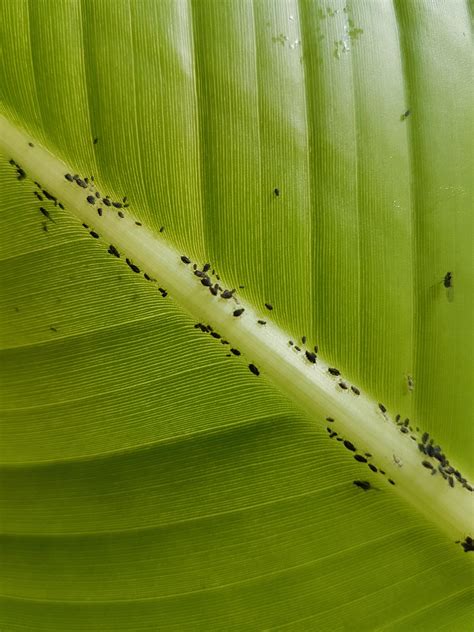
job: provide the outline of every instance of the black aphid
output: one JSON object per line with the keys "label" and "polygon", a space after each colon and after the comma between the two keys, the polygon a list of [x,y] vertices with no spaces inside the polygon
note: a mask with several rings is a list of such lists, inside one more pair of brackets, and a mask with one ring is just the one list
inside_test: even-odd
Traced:
{"label": "black aphid", "polygon": [[220,339],[221,337],[221,335],[216,332],[211,332],[211,336],[217,339]]}
{"label": "black aphid", "polygon": [[232,298],[232,292],[229,290],[224,290],[221,294],[221,298],[228,299]]}
{"label": "black aphid", "polygon": [[266,321],[262,320],[257,320],[257,323],[261,325],[266,325]]}
{"label": "black aphid", "polygon": [[97,138],[99,137],[95,137],[93,140],[93,144],[96,145],[99,139]]}
{"label": "black aphid", "polygon": [[422,443],[424,444],[428,441],[429,437],[429,433],[425,432],[424,433],[422,436]]}
{"label": "black aphid", "polygon": [[89,184],[89,178],[85,177],[84,180],[85,183],[88,184]]}
{"label": "black aphid", "polygon": [[275,188],[273,191],[273,192],[275,196],[275,197],[279,197],[280,193],[280,192],[279,188]]}
{"label": "black aphid", "polygon": [[273,306],[271,304],[267,303],[265,303],[265,307],[269,310],[273,310]]}
{"label": "black aphid", "polygon": [[319,349],[317,344],[316,346],[315,344],[314,348],[314,352],[317,354]]}
{"label": "black aphid", "polygon": [[255,375],[258,376],[260,373],[257,367],[253,364],[249,364],[248,367],[251,372]]}
{"label": "black aphid", "polygon": [[44,232],[48,232],[48,227],[46,223],[47,222],[42,222],[42,229]]}
{"label": "black aphid", "polygon": [[334,422],[335,421],[334,418],[330,417],[326,417],[326,421],[330,422]]}
{"label": "black aphid", "polygon": [[[200,270],[195,269],[194,271],[194,275],[200,278],[204,277],[204,273]],[[193,267],[194,269],[194,264]]]}
{"label": "black aphid", "polygon": [[429,469],[433,469],[433,464],[428,461],[424,460],[423,462],[422,460],[422,464],[425,468]]}
{"label": "black aphid", "polygon": [[97,211],[98,215],[101,216],[102,216],[103,212],[102,208],[98,208]]}
{"label": "black aphid", "polygon": [[26,173],[22,168],[18,167],[17,170],[17,178],[18,180],[22,180],[26,178]]}
{"label": "black aphid", "polygon": [[245,286],[243,285],[239,285],[239,289],[245,289]]}
{"label": "black aphid", "polygon": [[290,346],[293,346],[294,344],[295,343],[291,340],[288,341]]}
{"label": "black aphid", "polygon": [[360,390],[356,387],[352,385],[351,388],[352,392],[356,395],[360,395]]}
{"label": "black aphid", "polygon": [[31,147],[34,147],[34,144],[31,142],[30,142],[27,144]]}
{"label": "black aphid", "polygon": [[294,348],[298,353],[299,351],[300,353],[301,349],[300,347],[295,345]]}
{"label": "black aphid", "polygon": [[244,313],[245,309],[243,308],[238,308],[240,309],[234,310],[233,315],[234,317],[238,317],[240,316]]}
{"label": "black aphid", "polygon": [[212,266],[208,263],[206,263],[203,267],[203,272],[207,272],[211,267]]}
{"label": "black aphid", "polygon": [[240,357],[241,353],[238,349],[232,348],[231,347],[230,352],[233,354]]}
{"label": "black aphid", "polygon": [[212,286],[212,282],[211,278],[206,276],[205,278],[201,279],[201,284],[205,286],[206,287],[210,287]]}
{"label": "black aphid", "polygon": [[367,452],[363,453],[366,455],[364,456],[371,457],[372,457],[372,454]]}
{"label": "black aphid", "polygon": [[340,371],[336,368],[330,367],[329,366],[328,371],[331,375],[338,376],[340,375]]}
{"label": "black aphid", "polygon": [[339,382],[338,383],[341,389],[346,390],[348,389],[348,385],[345,382],[341,381]]}
{"label": "black aphid", "polygon": [[218,292],[218,288],[215,284],[214,286],[209,288],[210,291],[212,295],[217,296]]}
{"label": "black aphid", "polygon": [[34,191],[34,195],[36,196],[39,201],[43,201],[43,197],[36,191]]}
{"label": "black aphid", "polygon": [[356,480],[352,483],[356,486],[364,490],[365,491],[369,490],[371,487],[371,486],[370,482],[366,481]]}
{"label": "black aphid", "polygon": [[452,274],[451,272],[447,272],[443,280],[444,287],[448,288],[452,287]]}
{"label": "black aphid", "polygon": [[183,255],[182,257],[181,255],[181,261],[186,264],[190,264],[191,262],[191,261],[188,257]]}
{"label": "black aphid", "polygon": [[120,255],[118,251],[115,247],[115,246],[111,244],[109,247],[107,252],[118,258],[120,257]]}
{"label": "black aphid", "polygon": [[393,485],[395,485],[395,483],[392,479],[388,479],[388,482]]}
{"label": "black aphid", "polygon": [[385,413],[387,411],[386,407],[381,403],[378,403],[378,406],[382,413]]}
{"label": "black aphid", "polygon": [[51,217],[49,213],[44,207],[40,207],[40,211],[47,219],[51,220]]}
{"label": "black aphid", "polygon": [[453,489],[454,487],[454,480],[452,476],[449,476],[448,479],[449,484]]}
{"label": "black aphid", "polygon": [[117,213],[120,218],[124,218],[124,213],[120,211],[117,212],[119,213]]}
{"label": "black aphid", "polygon": [[348,440],[344,440],[343,444],[348,450],[356,452],[356,447],[349,441]]}
{"label": "black aphid", "polygon": [[91,195],[89,196],[87,196],[87,200],[89,204],[94,205],[95,203],[95,197]]}
{"label": "black aphid", "polygon": [[65,173],[65,177],[69,182],[73,182],[74,180],[73,176],[69,173],[67,173],[66,175]]}
{"label": "black aphid", "polygon": [[48,200],[53,201],[54,204],[57,205],[57,198],[44,189],[42,189],[42,191],[44,195]]}
{"label": "black aphid", "polygon": [[385,475],[385,471],[381,469],[379,470],[382,475]]}
{"label": "black aphid", "polygon": [[97,190],[95,193],[95,197],[99,199],[101,196],[99,192]]}
{"label": "black aphid", "polygon": [[397,414],[395,418],[395,421],[398,423],[400,420],[400,416],[401,418],[400,414]]}
{"label": "black aphid", "polygon": [[369,462],[368,466],[372,471],[376,473],[378,471],[376,466],[370,463]]}
{"label": "black aphid", "polygon": [[161,233],[164,231],[165,227],[163,226],[161,226],[159,230],[160,234]]}
{"label": "black aphid", "polygon": [[305,355],[308,361],[314,364],[315,362],[316,364],[316,354],[312,352],[306,350]]}
{"label": "black aphid", "polygon": [[405,434],[409,432],[408,428],[405,427],[405,426],[401,426],[403,427],[400,427],[400,431]]}
{"label": "black aphid", "polygon": [[166,290],[160,287],[159,289],[158,287],[158,291],[161,293],[162,297],[166,297],[168,293],[167,292]]}
{"label": "black aphid", "polygon": [[114,206],[116,208],[122,208],[123,204],[119,202],[112,202],[112,206]]}
{"label": "black aphid", "polygon": [[103,200],[102,201],[105,205],[110,207],[111,205],[111,201],[107,198],[109,197],[105,197],[101,199]]}
{"label": "black aphid", "polygon": [[124,203],[127,203],[128,199],[126,196],[122,198],[122,202]]}
{"label": "black aphid", "polygon": [[303,336],[301,340],[302,342],[302,344],[306,344],[306,340],[307,340],[306,336]]}
{"label": "black aphid", "polygon": [[98,239],[99,237],[99,235],[94,231],[90,231],[90,235],[94,238]]}
{"label": "black aphid", "polygon": [[223,345],[227,345],[230,344],[229,341],[222,339],[221,338],[221,342]]}
{"label": "black aphid", "polygon": [[364,456],[357,454],[355,456],[354,454],[354,459],[358,461],[358,462],[367,463],[367,459]]}
{"label": "black aphid", "polygon": [[59,202],[58,205],[60,209],[64,210],[64,208],[65,208],[63,204]]}
{"label": "black aphid", "polygon": [[76,180],[75,180],[79,187],[80,186],[82,188],[87,188],[87,183],[83,180],[80,178],[76,178]]}
{"label": "black aphid", "polygon": [[82,226],[87,229],[90,227],[86,224],[84,223],[83,223]]}
{"label": "black aphid", "polygon": [[56,328],[52,326],[51,325],[49,329],[51,329],[49,330],[56,333],[57,332],[57,328]]}

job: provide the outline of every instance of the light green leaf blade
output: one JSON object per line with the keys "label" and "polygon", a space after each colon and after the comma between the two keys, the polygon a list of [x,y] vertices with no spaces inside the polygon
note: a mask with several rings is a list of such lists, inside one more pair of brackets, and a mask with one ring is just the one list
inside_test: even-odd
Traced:
{"label": "light green leaf blade", "polygon": [[[322,356],[379,400],[434,434],[455,464],[468,472],[471,443],[469,408],[471,285],[467,222],[469,158],[468,14],[464,2],[434,8],[430,3],[374,3],[329,9],[314,3],[45,2],[3,5],[5,111],[9,119],[83,175],[93,173],[100,191],[130,198],[134,215],[156,234],[164,224],[166,239],[201,263],[209,259],[230,287],[245,285],[239,296],[264,314],[263,302],[272,301],[275,310],[264,316],[292,335],[319,344]],[[3,628],[12,630],[257,629],[362,629],[471,629],[469,557],[336,444],[328,441],[322,420],[310,418],[263,374],[257,379],[244,368],[248,361],[225,357],[225,345],[192,329],[194,321],[177,302],[166,300],[83,231],[72,207],[64,214],[54,208],[45,234],[31,182],[17,182],[6,160],[2,163],[3,382],[6,386],[3,419]],[[455,301],[449,303],[441,280],[448,269],[455,275]],[[361,476],[381,488],[368,494],[351,486]],[[414,375],[414,392],[406,387],[406,374]]]}

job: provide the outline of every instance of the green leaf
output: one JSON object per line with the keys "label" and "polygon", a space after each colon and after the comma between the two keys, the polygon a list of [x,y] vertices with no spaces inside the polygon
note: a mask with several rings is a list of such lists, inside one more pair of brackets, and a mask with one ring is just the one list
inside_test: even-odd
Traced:
{"label": "green leaf", "polygon": [[[436,5],[430,2],[335,3],[331,8],[318,2],[117,1],[49,2],[3,2],[0,22],[3,42],[0,193],[2,309],[2,426],[0,512],[2,519],[2,630],[370,630],[471,630],[473,624],[470,556],[455,542],[469,535],[472,501],[469,489],[424,469],[418,443],[426,430],[467,480],[472,474],[472,370],[471,182],[469,8],[462,0]],[[207,262],[240,302],[212,296],[181,258],[184,254],[200,266]],[[85,200],[96,191],[130,203],[120,218],[116,208]],[[64,178],[67,172],[95,179],[89,192]],[[374,473],[337,439],[349,440],[378,470]],[[230,345],[193,327],[198,321],[212,326]],[[407,434],[395,422],[396,413],[411,419]],[[319,345],[316,365],[302,354]],[[353,480],[371,481],[368,492],[353,485]],[[43,189],[60,201],[64,209],[45,199]],[[445,273],[452,272],[453,287],[444,288]],[[344,377],[332,376],[326,368],[338,367]],[[340,388],[340,379],[362,392]],[[121,258],[106,252],[113,243]]]}

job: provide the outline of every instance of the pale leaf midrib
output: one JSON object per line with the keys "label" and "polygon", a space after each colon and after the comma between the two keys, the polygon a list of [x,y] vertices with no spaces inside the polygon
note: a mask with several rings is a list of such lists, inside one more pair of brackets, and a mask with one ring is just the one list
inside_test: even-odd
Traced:
{"label": "pale leaf midrib", "polygon": [[[388,492],[397,493],[453,538],[463,538],[470,532],[471,494],[457,484],[453,489],[439,476],[433,477],[421,464],[422,456],[415,443],[379,410],[378,403],[362,393],[359,397],[341,389],[334,378],[327,373],[327,366],[319,357],[316,365],[310,364],[301,354],[297,355],[288,345],[288,336],[267,318],[267,325],[261,328],[255,323],[258,317],[250,305],[240,304],[246,311],[239,319],[232,316],[236,303],[212,296],[180,259],[180,254],[162,238],[151,233],[144,227],[137,227],[129,217],[120,220],[115,213],[98,217],[96,207],[85,200],[88,192],[63,178],[69,168],[37,144],[29,146],[30,139],[2,116],[0,120],[0,132],[3,153],[20,164],[30,178],[38,181],[64,204],[68,212],[97,231],[105,248],[113,242],[123,257],[128,256],[140,269],[157,278],[179,305],[200,322],[208,323],[242,353],[248,363],[254,363],[259,369],[261,375],[250,379],[269,379],[277,389],[299,405],[315,423],[323,423],[326,416],[335,417],[334,430],[357,446],[359,453],[372,452],[374,464],[386,471],[386,479],[394,478],[395,487],[380,479],[380,485]],[[399,468],[393,462],[394,453],[404,465]],[[415,424],[423,428],[418,419]]]}

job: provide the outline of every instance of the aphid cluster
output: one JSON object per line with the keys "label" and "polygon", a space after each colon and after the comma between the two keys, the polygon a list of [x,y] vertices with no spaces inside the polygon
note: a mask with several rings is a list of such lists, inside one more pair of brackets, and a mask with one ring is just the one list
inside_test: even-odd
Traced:
{"label": "aphid cluster", "polygon": [[462,544],[461,545],[465,553],[474,551],[474,545],[473,538],[470,536],[466,536],[465,540],[463,541],[458,540],[454,543],[458,544]]}
{"label": "aphid cluster", "polygon": [[439,445],[434,444],[434,441],[427,432],[424,432],[418,445],[418,449],[424,456],[421,461],[422,466],[431,471],[432,476],[438,473],[446,480],[450,487],[454,487],[456,482],[469,491],[474,491],[473,487],[461,473],[460,471],[452,466]]}

